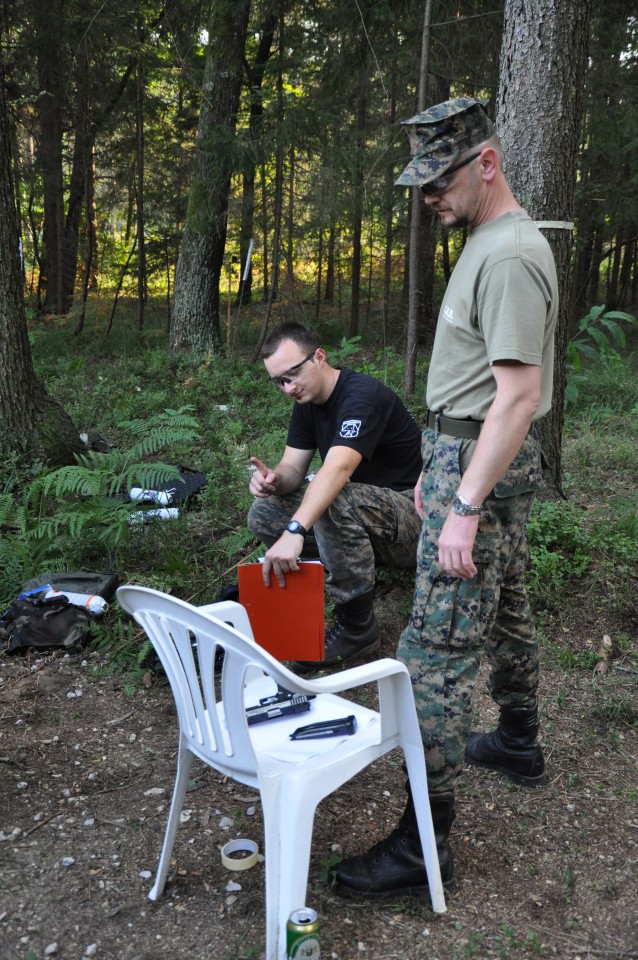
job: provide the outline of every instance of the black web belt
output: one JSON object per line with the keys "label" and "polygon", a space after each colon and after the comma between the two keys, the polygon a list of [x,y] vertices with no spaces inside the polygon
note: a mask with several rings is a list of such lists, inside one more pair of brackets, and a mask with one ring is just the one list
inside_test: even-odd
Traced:
{"label": "black web belt", "polygon": [[481,429],[483,425],[483,421],[467,419],[464,420],[451,418],[431,410],[428,415],[427,426],[435,432],[465,439],[478,439]]}

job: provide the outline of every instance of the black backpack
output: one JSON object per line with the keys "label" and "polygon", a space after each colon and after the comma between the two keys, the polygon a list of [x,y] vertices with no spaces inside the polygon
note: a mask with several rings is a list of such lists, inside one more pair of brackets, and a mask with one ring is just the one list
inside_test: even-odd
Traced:
{"label": "black backpack", "polygon": [[44,599],[44,593],[15,599],[11,602],[8,609],[0,620],[0,642],[6,644],[4,653],[15,654],[31,649],[42,651],[62,649],[70,653],[79,652],[87,638],[93,619],[86,609],[71,605],[65,596],[61,596]]}
{"label": "black backpack", "polygon": [[64,593],[68,591],[79,594],[90,595],[98,595],[108,602],[112,600],[119,582],[118,576],[110,572],[99,572],[78,570],[70,572],[49,572],[34,578],[23,584],[20,593],[23,595],[32,592],[45,585]]}

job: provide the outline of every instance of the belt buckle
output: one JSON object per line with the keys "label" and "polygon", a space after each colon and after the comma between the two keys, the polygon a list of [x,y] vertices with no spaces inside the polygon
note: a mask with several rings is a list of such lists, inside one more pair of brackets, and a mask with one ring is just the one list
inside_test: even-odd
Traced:
{"label": "belt buckle", "polygon": [[436,412],[435,417],[434,426],[434,430],[436,434],[441,434],[441,414]]}

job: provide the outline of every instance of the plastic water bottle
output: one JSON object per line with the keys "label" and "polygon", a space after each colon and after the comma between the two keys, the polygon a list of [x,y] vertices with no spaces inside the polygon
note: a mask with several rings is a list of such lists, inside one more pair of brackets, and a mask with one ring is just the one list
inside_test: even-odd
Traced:
{"label": "plastic water bottle", "polygon": [[131,524],[142,523],[149,519],[175,519],[179,518],[179,508],[161,508],[144,511],[136,511],[129,516],[128,521]]}
{"label": "plastic water bottle", "polygon": [[45,599],[57,597],[65,596],[70,604],[86,608],[92,613],[98,615],[105,613],[108,609],[108,604],[100,595],[92,595],[82,594],[66,591],[62,591],[49,588],[45,595]]}
{"label": "plastic water bottle", "polygon": [[167,506],[172,500],[172,493],[175,491],[165,490],[160,490],[146,489],[139,487],[132,487],[129,493],[130,500],[136,501],[140,500],[145,501],[152,501],[162,506]]}

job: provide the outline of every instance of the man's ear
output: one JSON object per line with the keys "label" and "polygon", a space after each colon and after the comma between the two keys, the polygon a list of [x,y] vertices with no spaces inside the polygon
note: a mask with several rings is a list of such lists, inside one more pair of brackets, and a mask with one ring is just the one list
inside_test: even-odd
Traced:
{"label": "man's ear", "polygon": [[498,152],[492,147],[487,146],[482,150],[479,161],[483,179],[489,181],[493,180],[497,173],[499,168],[499,159]]}
{"label": "man's ear", "polygon": [[315,357],[317,361],[319,366],[320,366],[327,362],[327,357],[325,349],[323,347],[319,347],[316,352]]}

